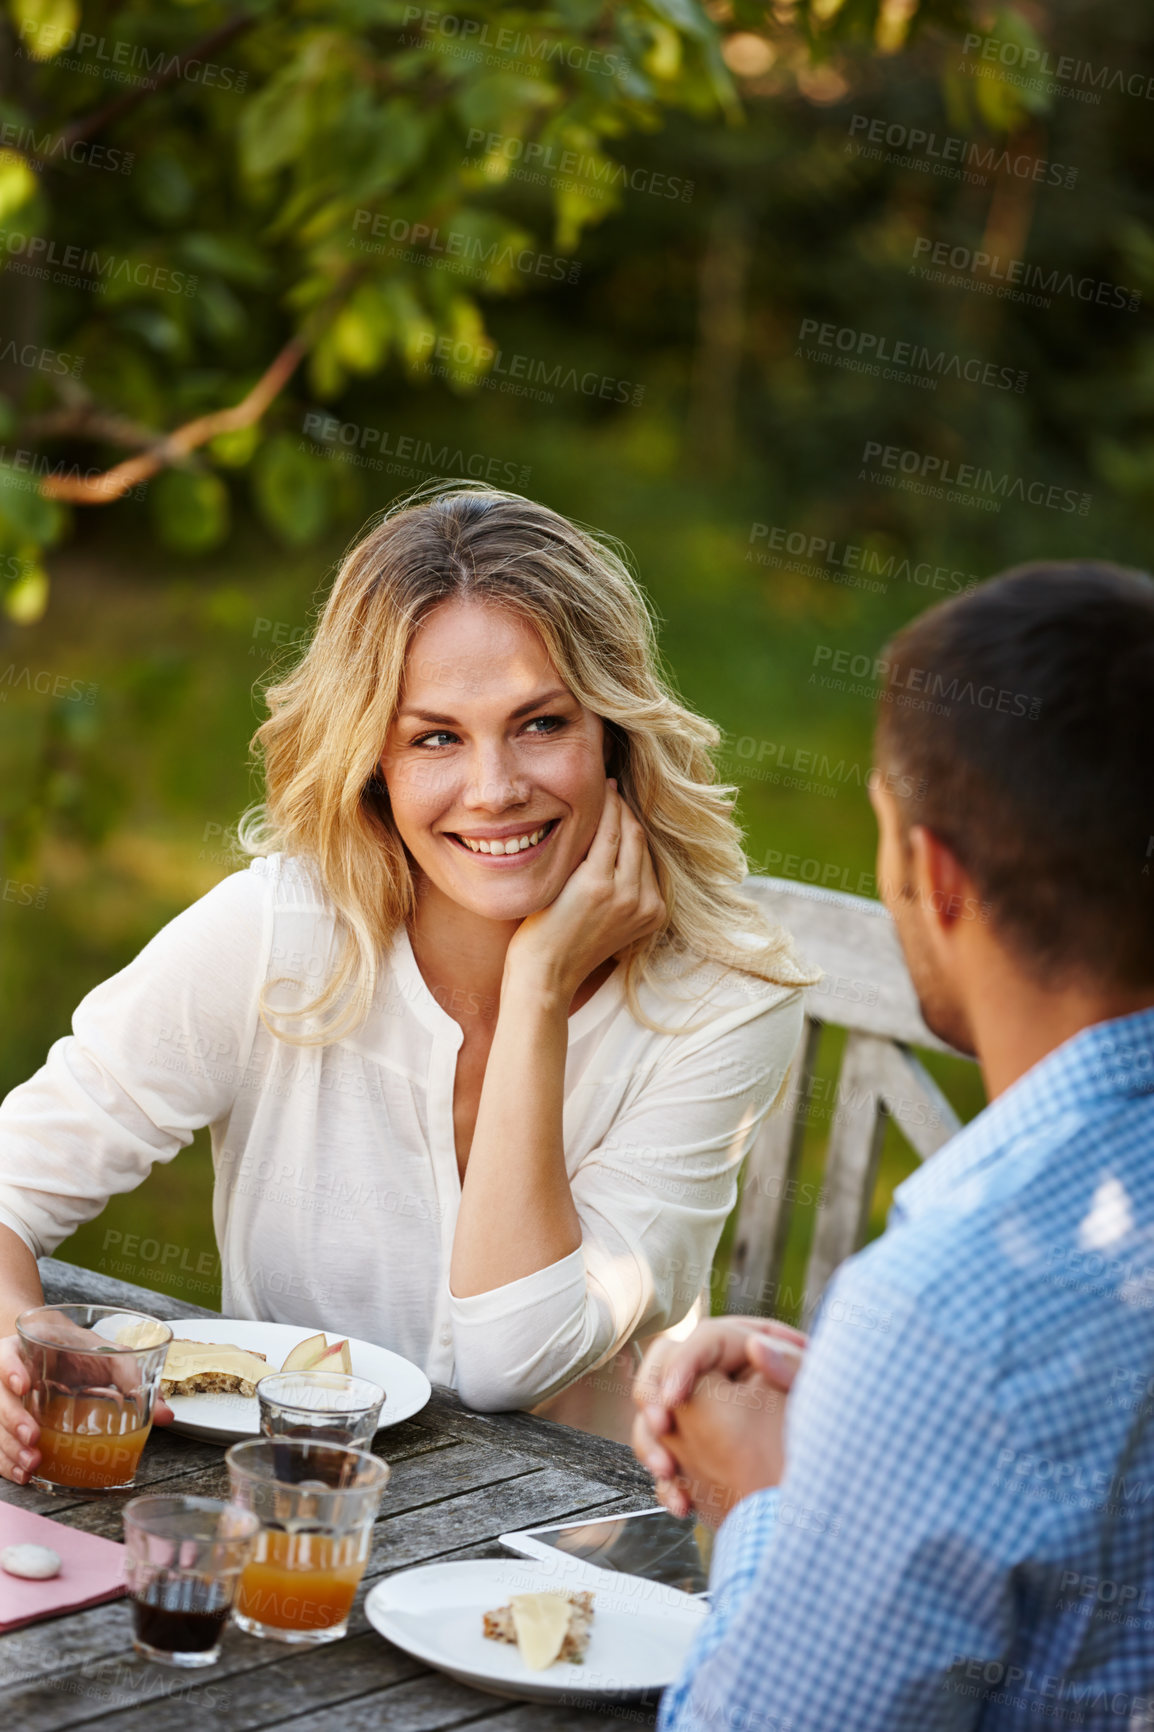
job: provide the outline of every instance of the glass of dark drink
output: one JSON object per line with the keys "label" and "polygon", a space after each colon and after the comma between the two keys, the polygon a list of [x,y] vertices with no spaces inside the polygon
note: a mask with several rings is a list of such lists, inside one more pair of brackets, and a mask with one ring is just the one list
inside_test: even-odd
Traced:
{"label": "glass of dark drink", "polygon": [[219,1656],[222,1633],[230,1612],[239,1575],[252,1554],[260,1523],[255,1513],[236,1504],[196,1496],[153,1494],[133,1498],[126,1506],[123,1515],[127,1557],[126,1573],[132,1601],[135,1650],[148,1659],[182,1667],[199,1667],[214,1663]]}
{"label": "glass of dark drink", "polygon": [[339,1449],[370,1450],[385,1397],[385,1389],[366,1379],[346,1373],[308,1370],[273,1373],[261,1378],[257,1385],[261,1431],[267,1438],[303,1439],[329,1443]]}

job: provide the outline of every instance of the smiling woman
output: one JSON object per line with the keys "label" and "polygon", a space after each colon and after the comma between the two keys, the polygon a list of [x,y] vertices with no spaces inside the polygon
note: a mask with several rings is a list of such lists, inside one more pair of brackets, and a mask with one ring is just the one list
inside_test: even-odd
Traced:
{"label": "smiling woman", "polygon": [[[267,692],[270,715],[258,732],[268,795],[242,828],[253,861],[168,925],[127,969],[91,993],[41,1071],[9,1096],[0,1115],[0,1306],[7,1317],[40,1300],[33,1261],[210,1124],[216,1170],[214,1209],[227,1313],[359,1334],[407,1355],[478,1407],[530,1406],[689,1311],[708,1273],[746,1148],[780,1093],[801,1025],[800,987],[813,978],[740,890],[745,857],[710,756],[718,732],[682,706],[661,679],[644,599],[619,555],[592,535],[527,499],[458,485],[413,499],[381,519],[345,557],[312,641],[292,674]],[[0,1463],[19,1478],[4,1378],[7,1346],[0,1341]],[[326,1303],[296,1299],[284,1273],[325,1276]]]}

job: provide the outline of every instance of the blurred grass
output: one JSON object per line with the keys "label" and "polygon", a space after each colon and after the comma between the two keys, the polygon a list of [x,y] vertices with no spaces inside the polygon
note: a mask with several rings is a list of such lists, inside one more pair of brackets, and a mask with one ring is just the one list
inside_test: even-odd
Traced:
{"label": "blurred grass", "polygon": [[[32,1073],[84,992],[128,961],[160,926],[235,867],[226,835],[257,789],[248,764],[247,743],[262,714],[258,685],[290,660],[344,544],[361,527],[359,515],[323,546],[287,554],[249,524],[220,555],[184,562],[124,533],[128,518],[96,524],[55,562],[53,602],[45,620],[9,640],[0,661],[60,672],[98,688],[92,705],[11,689],[0,715],[0,815],[10,828],[9,851],[47,892],[44,908],[0,905],[0,993],[11,1032],[0,1065],[4,1090]],[[814,640],[875,650],[893,628],[927,601],[921,593],[871,597],[756,566],[746,559],[749,523],[767,518],[768,502],[736,487],[677,481],[674,509],[669,455],[654,432],[624,417],[594,433],[544,421],[535,431],[530,494],[625,540],[660,619],[662,653],[683,696],[743,746],[726,757],[722,773],[740,786],[739,816],[756,870],[772,855],[796,855],[795,876],[837,871],[836,883],[855,889],[874,869],[874,828],[863,782],[870,763],[871,707],[865,700],[809,684]],[[212,1171],[206,1132],[193,1145],[61,1245],[60,1256],[207,1305],[219,1304],[211,1210]],[[839,1042],[833,1030],[824,1042],[800,1178],[818,1190]],[[785,787],[775,765],[797,750],[855,766],[831,795]],[[470,436],[474,405],[453,406],[455,436],[488,450],[517,449],[519,424],[500,425],[508,406],[489,402]],[[884,1149],[869,1231],[880,1231],[893,1187],[914,1159],[891,1125]],[[931,1057],[930,1065],[965,1118],[982,1104],[976,1074]],[[784,1289],[798,1295],[814,1210],[798,1206],[784,1279]],[[48,812],[41,839],[21,841],[28,811]],[[363,514],[388,502],[392,490],[370,486]],[[431,400],[422,411],[433,421],[445,408]]]}

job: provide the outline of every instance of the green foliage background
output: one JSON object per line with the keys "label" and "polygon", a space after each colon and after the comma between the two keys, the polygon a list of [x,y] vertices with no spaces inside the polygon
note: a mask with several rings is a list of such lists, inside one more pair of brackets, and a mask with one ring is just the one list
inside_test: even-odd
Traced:
{"label": "green foliage background", "polygon": [[[264,679],[295,652],[341,549],[370,515],[429,472],[485,473],[625,540],[662,620],[662,648],[684,694],[723,728],[753,866],[869,890],[874,838],[864,787],[873,717],[870,697],[813,683],[817,652],[873,657],[893,629],[942,594],[914,574],[938,567],[977,579],[1025,557],[1095,555],[1148,564],[1154,356],[1144,298],[1154,289],[1150,105],[1124,82],[1153,66],[1154,16],[1086,4],[1036,4],[1023,11],[852,0],[814,4],[467,5],[432,13],[392,4],[106,4],[13,0],[0,44],[0,563],[6,611],[0,655],[0,995],[5,1027],[0,1089],[31,1073],[83,994],[234,865],[226,836],[254,791],[246,755]],[[214,1304],[208,1141],[196,1145],[64,1245],[61,1255]],[[258,423],[215,437],[115,504],[70,506],[44,497],[41,482],[104,470],[196,416],[237,404],[292,339],[309,353]],[[1086,515],[1009,500],[994,514],[870,482],[865,444],[894,445],[1091,497]],[[1057,289],[1046,308],[914,274],[919,239],[1035,262],[1057,282],[1121,285],[1124,308]],[[1021,392],[943,374],[931,390],[843,365],[850,351],[802,337],[808,321],[1026,374]],[[994,170],[982,185],[940,172],[944,138],[1077,170],[1071,188]],[[1066,93],[1023,87],[1001,63],[962,52],[968,31],[1073,60]],[[858,588],[843,568],[770,554],[770,529],[864,549],[889,579]],[[873,122],[933,137],[938,154],[896,146],[873,160],[852,149]],[[30,236],[81,249],[87,264],[31,275]],[[964,1114],[981,1105],[976,1076],[949,1063],[935,1067]],[[890,1137],[870,1230],[912,1157]],[[816,1186],[829,1111],[816,1096],[803,1180]],[[793,1305],[812,1209],[801,1209],[781,1309]],[[832,778],[780,770],[808,752],[844,769]]]}

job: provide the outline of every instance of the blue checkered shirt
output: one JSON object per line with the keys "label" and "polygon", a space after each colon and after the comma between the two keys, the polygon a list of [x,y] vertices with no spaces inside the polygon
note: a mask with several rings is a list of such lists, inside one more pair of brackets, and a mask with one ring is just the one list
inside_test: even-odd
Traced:
{"label": "blue checkered shirt", "polygon": [[1038,1063],[897,1190],[885,1235],[844,1264],[829,1288],[786,1417],[787,1470],[780,1488],[745,1498],[720,1530],[711,1580],[715,1606],[679,1681],[663,1699],[660,1732],[1008,1732],[1045,1726],[1133,1732],[1154,1724],[1154,1009],[1087,1028]]}

